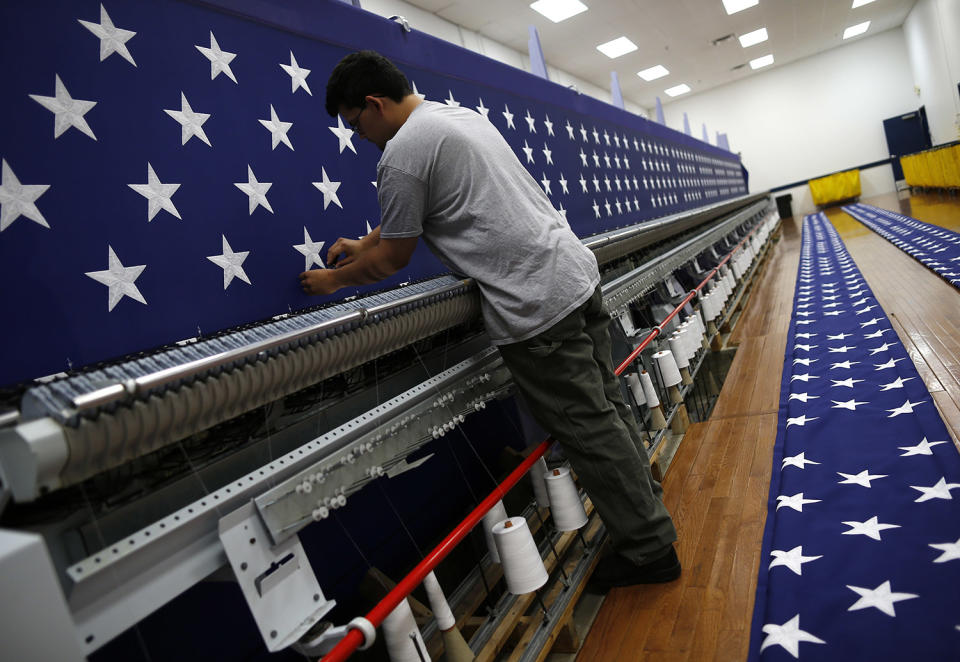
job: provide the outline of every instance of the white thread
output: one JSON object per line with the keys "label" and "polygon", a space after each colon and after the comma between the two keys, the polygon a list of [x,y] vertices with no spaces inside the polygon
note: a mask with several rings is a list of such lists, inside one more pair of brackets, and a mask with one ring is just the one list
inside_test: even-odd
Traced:
{"label": "white thread", "polygon": [[430,605],[436,619],[438,628],[442,631],[448,630],[455,626],[456,622],[451,610],[433,570],[424,578],[423,584],[427,594]]}
{"label": "white thread", "polygon": [[640,378],[637,373],[628,373],[627,380],[635,401],[637,405],[641,405],[646,404],[646,399],[642,385],[640,381]]}
{"label": "white thread", "polygon": [[484,516],[482,524],[485,538],[492,563],[502,563],[493,537],[492,530],[495,524],[508,518],[503,501],[498,501]]}
{"label": "white thread", "polygon": [[[686,342],[686,332],[683,331],[670,337],[669,342],[670,351],[676,368],[686,368],[689,366],[688,353],[688,346]],[[653,357],[659,361],[658,356],[661,353],[657,353]],[[668,383],[667,385],[673,385]]]}
{"label": "white thread", "polygon": [[659,406],[660,402],[651,377],[647,371],[643,370],[640,375],[640,378],[644,393],[647,406],[651,408]]}
{"label": "white thread", "polygon": [[665,386],[675,386],[681,382],[681,377],[678,365],[671,350],[663,350],[653,354],[658,375],[661,383]]}
{"label": "white thread", "polygon": [[587,523],[587,517],[576,486],[569,471],[565,466],[546,473],[545,478],[548,492],[550,496],[551,510],[556,528],[561,531],[573,531],[581,528]]}
{"label": "white thread", "polygon": [[421,662],[421,653],[427,662],[431,660],[415,620],[407,599],[404,599],[384,620],[382,624],[384,639],[391,662]]}
{"label": "white thread", "polygon": [[513,594],[518,595],[535,591],[547,582],[548,575],[526,521],[523,517],[514,517],[496,524],[493,529],[493,536],[501,557],[508,590]]}
{"label": "white thread", "polygon": [[550,504],[547,490],[543,477],[547,470],[547,466],[543,457],[539,457],[529,471],[532,484],[538,507],[543,508],[549,507]]}

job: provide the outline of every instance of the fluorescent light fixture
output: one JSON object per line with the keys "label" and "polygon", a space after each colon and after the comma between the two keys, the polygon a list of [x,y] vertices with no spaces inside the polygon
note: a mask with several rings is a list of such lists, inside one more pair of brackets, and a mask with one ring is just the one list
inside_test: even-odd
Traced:
{"label": "fluorescent light fixture", "polygon": [[768,40],[768,34],[766,28],[764,27],[740,36],[739,39],[742,47],[745,48],[761,43]]}
{"label": "fluorescent light fixture", "polygon": [[751,68],[755,70],[772,64],[774,63],[774,57],[772,54],[768,54],[759,58],[754,59],[749,62]]}
{"label": "fluorescent light fixture", "polygon": [[862,23],[846,28],[843,35],[843,40],[857,36],[866,32],[870,25],[870,20]]}
{"label": "fluorescent light fixture", "polygon": [[686,84],[681,84],[665,90],[665,93],[670,96],[673,97],[689,92],[692,89]]}
{"label": "fluorescent light fixture", "polygon": [[622,35],[621,37],[597,46],[596,49],[612,59],[634,51],[638,48],[634,43]]}
{"label": "fluorescent light fixture", "polygon": [[656,65],[656,66],[646,69],[637,73],[637,75],[646,81],[652,81],[668,75],[669,71],[661,65]]}
{"label": "fluorescent light fixture", "polygon": [[857,7],[863,6],[870,3],[874,1],[875,0],[853,0],[852,9],[859,8]]}
{"label": "fluorescent light fixture", "polygon": [[589,8],[578,0],[539,0],[530,4],[531,8],[544,16],[553,22],[558,23],[580,13],[585,11]]}
{"label": "fluorescent light fixture", "polygon": [[757,5],[760,0],[722,0],[725,9],[728,15],[730,15]]}

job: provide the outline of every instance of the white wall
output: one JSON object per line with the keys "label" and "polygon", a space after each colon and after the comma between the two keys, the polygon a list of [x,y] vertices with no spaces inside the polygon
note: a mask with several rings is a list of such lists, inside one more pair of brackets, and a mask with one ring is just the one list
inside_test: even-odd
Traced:
{"label": "white wall", "polygon": [[[399,15],[407,19],[412,28],[450,42],[525,71],[530,71],[530,63],[528,54],[519,52],[507,46],[410,4],[401,0],[361,0],[361,5],[364,9],[384,17]],[[603,89],[564,71],[551,66],[547,62],[547,70],[550,80],[563,86],[574,86],[579,92],[608,103],[612,103],[610,89]],[[645,109],[625,99],[625,109],[644,118],[650,117]]]}
{"label": "white wall", "polygon": [[921,104],[926,107],[932,140],[934,144],[960,139],[960,97],[957,86],[960,81],[960,2],[956,0],[919,0],[908,16],[903,27],[915,82],[920,91]]}
{"label": "white wall", "polygon": [[[700,94],[680,98],[663,107],[668,125],[682,131],[684,111],[688,113],[694,135],[698,136],[705,121],[712,140],[716,131],[727,133],[732,151],[740,152],[750,175],[750,191],[761,191],[799,180],[804,180],[888,157],[882,120],[918,108],[922,103],[915,93],[903,30],[899,28],[866,38],[799,61],[748,74],[744,79]],[[860,173],[864,197],[895,190],[891,169],[886,166]],[[807,186],[792,189],[794,213],[808,213],[814,209]]]}

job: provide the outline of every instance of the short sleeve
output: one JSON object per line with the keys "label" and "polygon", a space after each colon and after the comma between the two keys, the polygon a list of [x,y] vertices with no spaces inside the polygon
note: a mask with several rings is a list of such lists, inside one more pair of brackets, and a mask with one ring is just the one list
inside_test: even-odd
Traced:
{"label": "short sleeve", "polygon": [[427,198],[427,187],[425,182],[401,170],[388,166],[379,168],[377,188],[381,213],[380,238],[404,238],[420,236],[423,231],[423,222],[426,214]]}

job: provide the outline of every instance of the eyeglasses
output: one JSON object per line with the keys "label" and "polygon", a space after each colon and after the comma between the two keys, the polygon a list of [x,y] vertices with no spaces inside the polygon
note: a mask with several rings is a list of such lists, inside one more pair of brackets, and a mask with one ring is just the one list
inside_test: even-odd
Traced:
{"label": "eyeglasses", "polygon": [[[358,125],[360,117],[367,106],[367,102],[365,98],[359,112],[357,114],[352,120],[348,120],[348,125],[354,133],[358,133],[359,131]],[[381,95],[368,95],[377,98],[385,98],[387,95]]]}

